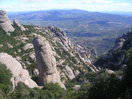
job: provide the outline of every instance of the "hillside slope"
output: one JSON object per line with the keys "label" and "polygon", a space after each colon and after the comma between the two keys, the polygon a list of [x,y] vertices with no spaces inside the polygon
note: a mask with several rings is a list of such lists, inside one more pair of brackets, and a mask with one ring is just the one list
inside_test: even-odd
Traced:
{"label": "hillside slope", "polygon": [[17,19],[22,23],[25,24],[29,24],[43,26],[55,26],[61,28],[71,37],[73,42],[76,43],[89,47],[95,47],[97,50],[99,55],[102,54],[110,49],[114,44],[115,37],[116,38],[120,36],[125,32],[126,32],[130,29],[131,31],[132,26],[131,21],[132,23],[132,17],[128,16],[118,15],[104,13],[92,12],[85,11],[81,10],[73,9],[71,10],[57,10],[43,11],[25,12],[15,13],[9,14],[10,18],[12,19],[16,18]]}
{"label": "hillside slope", "polygon": [[115,70],[122,69],[120,68],[125,67],[127,62],[130,61],[129,57],[131,57],[132,45],[132,31],[130,31],[126,33],[121,36],[122,37],[117,38],[114,46],[108,53],[100,57],[95,63],[96,66],[99,67],[97,66],[104,68],[109,68]]}
{"label": "hillside slope", "polygon": [[[96,57],[94,53],[92,55],[92,53],[91,49],[88,50],[84,48],[79,45],[76,45],[72,44],[70,40],[65,33],[65,32],[60,29],[56,27],[51,27],[31,26],[27,25],[23,26],[16,20],[13,21],[13,25],[6,22],[9,19],[4,11],[1,11],[1,17],[4,17],[1,19],[0,26],[0,46],[1,58],[0,63],[6,65],[9,70],[11,70],[12,74],[15,75],[14,72],[15,73],[13,69],[17,68],[21,68],[16,71],[20,71],[21,76],[22,75],[26,72],[21,72],[22,70],[21,69],[22,67],[29,72],[30,76],[35,80],[37,84],[43,86],[45,82],[51,83],[58,83],[61,87],[65,88],[65,83],[73,79],[78,75],[84,72],[88,72],[91,71],[95,72],[98,71],[92,64],[92,63]],[[11,32],[10,31],[4,30],[3,23],[9,30],[11,25],[13,29],[15,30]],[[11,67],[15,65],[15,63],[20,65],[17,67],[13,68]],[[6,16],[7,20],[3,20]],[[7,61],[5,60],[3,61],[4,56]],[[12,60],[15,62],[10,63],[11,61]],[[17,77],[15,76],[14,79],[16,79]],[[18,76],[18,77],[18,80],[20,76]],[[1,53],[6,53],[4,54]]]}

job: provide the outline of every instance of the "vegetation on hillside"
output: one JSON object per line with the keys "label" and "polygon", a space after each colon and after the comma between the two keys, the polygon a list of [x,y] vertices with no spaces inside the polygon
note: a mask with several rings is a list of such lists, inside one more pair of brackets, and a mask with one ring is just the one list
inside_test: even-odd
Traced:
{"label": "vegetation on hillside", "polygon": [[[74,79],[71,81],[67,81],[66,83],[67,91],[62,88],[57,84],[50,83],[45,85],[43,88],[35,88],[31,89],[22,83],[19,83],[17,87],[16,87],[14,91],[12,91],[12,86],[10,81],[11,77],[11,73],[10,72],[4,65],[0,64],[0,99],[132,99],[132,84],[131,86],[132,80],[131,76],[132,74],[132,48],[126,48],[125,53],[127,59],[126,63],[126,67],[125,67],[113,74],[109,74],[105,72],[105,70],[95,73],[91,72],[88,70],[87,72],[83,71]],[[26,63],[27,60],[33,64],[26,64],[27,68],[32,76],[33,77],[34,77],[33,73],[32,73],[35,67],[35,62],[31,61],[28,53],[34,49],[32,49],[24,51],[22,49],[25,43],[20,43],[19,39],[16,39],[17,37],[22,36],[27,37],[30,39],[25,42],[27,43],[31,43],[32,39],[31,32],[35,32],[34,31],[32,26],[27,26],[25,27],[29,29],[25,32],[20,32],[19,28],[17,29],[9,35],[4,32],[4,31],[0,29],[0,35],[1,33],[0,40],[0,52],[4,51],[15,57],[18,55],[22,57],[22,62]],[[61,57],[63,59],[67,58],[67,61],[63,64],[68,64],[76,69],[74,65],[71,65],[75,63],[76,63],[75,59],[69,55],[70,54],[64,51],[65,50],[60,51],[56,49],[56,50]],[[77,84],[81,85],[81,88],[78,90],[74,90],[73,87],[76,83]],[[40,32],[41,35],[46,36],[49,40],[51,44],[52,44],[50,39],[47,37],[51,37],[47,34],[47,35],[42,32]],[[7,43],[11,44],[14,48],[10,48],[8,44]],[[21,52],[18,51],[20,48]]]}
{"label": "vegetation on hillside", "polygon": [[84,11],[82,10],[72,9],[70,10],[59,10],[41,11],[25,12],[21,13],[17,13],[10,15],[10,18],[13,19],[17,19],[21,21],[21,23],[26,24],[30,24],[42,26],[55,26],[61,28],[72,38],[73,42],[78,43],[85,46],[91,47],[95,47],[97,49],[99,56],[101,53],[101,55],[108,51],[114,44],[114,40],[119,36],[128,31],[132,29],[132,23],[131,25],[132,19],[131,15],[127,17],[122,15],[117,15],[104,13],[92,12]]}

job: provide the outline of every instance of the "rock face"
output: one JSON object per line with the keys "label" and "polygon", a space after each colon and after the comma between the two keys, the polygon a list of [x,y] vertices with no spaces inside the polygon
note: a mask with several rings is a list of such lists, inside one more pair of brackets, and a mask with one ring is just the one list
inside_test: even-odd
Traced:
{"label": "rock face", "polygon": [[[92,59],[94,59],[96,58],[96,55],[94,50],[92,49],[90,49],[88,50],[80,45],[75,45],[74,48],[75,50],[78,54],[81,60],[82,59],[86,64],[86,62],[90,64],[92,63]],[[93,60],[93,61],[94,61],[95,60]]]}
{"label": "rock face", "polygon": [[[93,65],[92,65],[95,60],[96,60],[97,56],[96,50],[92,49],[89,48],[89,49],[83,47],[79,45],[76,45],[72,44],[70,40],[67,36],[65,32],[60,29],[56,27],[52,27],[54,26],[51,27],[47,27],[46,29],[51,32],[54,36],[55,37],[56,37],[60,39],[60,42],[59,42],[63,47],[64,50],[68,52],[70,52],[70,56],[75,57],[75,58],[78,63],[81,61],[76,58],[76,55],[80,56],[79,57],[83,62],[84,63],[91,69],[91,71],[95,72],[99,70]],[[71,52],[69,51],[73,50],[73,52]]]}
{"label": "rock face", "polygon": [[18,29],[19,27],[21,31],[26,31],[26,30],[23,25],[22,25],[17,21],[19,20],[14,20],[13,22],[14,26],[18,27]]}
{"label": "rock face", "polygon": [[61,82],[60,78],[60,74],[57,70],[56,65],[56,60],[53,54],[52,48],[51,47],[49,43],[46,39],[47,38],[41,37],[43,36],[39,36],[35,38],[34,37],[33,43],[35,51],[36,59],[38,67],[39,72],[39,76],[41,83],[41,84],[45,84],[44,83],[46,80],[49,84],[50,82],[54,83],[58,83],[62,88],[65,88],[64,84]]}
{"label": "rock face", "polygon": [[112,51],[117,50],[122,48],[125,41],[126,40],[122,38],[118,38],[116,41],[114,48],[111,50],[114,50]]}
{"label": "rock face", "polygon": [[60,29],[56,27],[48,27],[49,30],[53,32],[52,33],[56,34],[54,35],[56,36],[60,39],[64,46],[68,48],[69,50],[72,46],[72,43],[71,42],[67,36],[65,32]]}
{"label": "rock face", "polygon": [[23,47],[23,51],[24,49],[25,51],[29,49],[32,49],[33,48],[33,44],[32,43],[28,43]]}
{"label": "rock face", "polygon": [[107,68],[111,69],[113,70],[118,69],[123,66],[123,63],[124,65],[126,60],[127,60],[126,56],[124,52],[128,52],[126,51],[132,47],[132,31],[129,31],[129,32],[120,37],[116,40],[115,45],[106,55],[104,55],[98,59],[95,63],[96,67]]}
{"label": "rock face", "polygon": [[67,77],[71,80],[74,78],[75,78],[75,76],[72,70],[69,66],[66,66],[65,69],[65,71],[64,71]]}
{"label": "rock face", "polygon": [[89,49],[89,50],[79,45],[75,45],[74,48],[74,49],[78,55],[81,60],[88,66],[90,67],[90,68],[93,72],[97,72],[98,70],[93,64],[93,63],[95,60],[97,56],[96,51],[93,49]]}
{"label": "rock face", "polygon": [[2,10],[0,10],[0,28],[1,28],[6,32],[13,32],[14,30],[13,26],[12,26],[10,21],[7,15],[6,16],[6,12]]}
{"label": "rock face", "polygon": [[14,58],[10,55],[9,55],[6,53],[0,53],[0,63],[3,64],[11,71],[12,75],[11,81],[13,85],[13,88],[15,88],[19,82],[21,82],[25,84],[30,88],[38,87],[37,86],[37,84],[33,81],[29,75],[28,71],[25,69],[23,69],[22,65]]}

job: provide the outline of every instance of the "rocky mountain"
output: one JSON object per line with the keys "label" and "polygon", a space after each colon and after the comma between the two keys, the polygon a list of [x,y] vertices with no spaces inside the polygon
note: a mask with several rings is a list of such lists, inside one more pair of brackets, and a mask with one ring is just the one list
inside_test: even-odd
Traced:
{"label": "rocky mountain", "polygon": [[[96,58],[96,53],[90,49],[89,51],[81,46],[79,45],[74,45],[67,36],[65,32],[60,29],[56,27],[46,27],[36,26],[22,25],[16,20],[14,20],[12,25],[10,21],[8,22],[4,22],[5,26],[10,26],[14,29],[12,31],[8,29],[8,31],[2,26],[0,26],[0,64],[2,64],[6,66],[11,72],[12,76],[11,81],[13,85],[14,89],[20,81],[25,84],[29,87],[32,88],[36,87],[45,86],[46,83],[58,83],[62,88],[66,89],[65,83],[66,85],[67,81],[69,81],[75,79],[78,75],[83,73],[84,71],[87,72],[91,71],[94,72],[98,71],[94,65],[92,65],[93,62]],[[0,15],[4,15],[1,17],[7,17],[6,13],[4,11],[0,11]]]}
{"label": "rocky mountain", "polygon": [[9,16],[12,19],[17,18],[21,23],[30,25],[28,24],[43,26],[53,26],[61,28],[65,31],[70,38],[72,38],[72,42],[79,44],[86,47],[91,47],[96,49],[98,53],[98,55],[101,55],[111,49],[114,44],[114,42],[116,38],[121,36],[124,33],[132,29],[132,23],[131,25],[132,17],[130,16],[123,15],[111,14],[106,13],[92,12],[84,11],[82,10],[73,9],[69,10],[58,10],[40,11],[26,12],[10,13]]}
{"label": "rocky mountain", "polygon": [[[132,95],[131,93],[132,85],[131,87],[132,78],[131,80],[132,66],[132,30],[117,39],[114,47],[106,54],[97,59],[97,51],[77,44],[73,44],[62,29],[52,26],[45,27],[39,26],[26,25],[22,25],[16,20],[14,20],[12,25],[4,10],[0,11],[2,18],[0,21],[3,20],[3,17],[8,18],[8,22],[4,22],[4,26],[6,26],[6,28],[0,25],[0,99],[131,99]],[[11,27],[14,29],[12,30],[7,27]],[[8,31],[5,29],[8,28]]]}
{"label": "rocky mountain", "polygon": [[114,46],[109,52],[98,59],[95,63],[96,66],[98,67],[98,66],[102,68],[109,68],[115,70],[120,69],[122,67],[126,66],[126,62],[128,62],[129,58],[128,59],[129,54],[127,54],[131,51],[132,45],[132,31],[128,31],[128,32],[122,35],[121,37],[117,38]]}

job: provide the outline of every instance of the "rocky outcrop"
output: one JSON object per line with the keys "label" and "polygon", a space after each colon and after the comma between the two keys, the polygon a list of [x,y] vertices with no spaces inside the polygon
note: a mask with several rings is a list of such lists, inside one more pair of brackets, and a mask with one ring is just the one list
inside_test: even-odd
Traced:
{"label": "rocky outcrop", "polygon": [[13,85],[13,88],[15,88],[19,82],[21,82],[25,84],[30,88],[38,87],[37,86],[37,84],[33,81],[29,75],[29,72],[25,69],[23,69],[22,65],[14,58],[10,55],[6,53],[2,53],[4,52],[0,53],[0,63],[3,64],[11,71],[12,75],[11,81]]}
{"label": "rocky outcrop", "polygon": [[97,56],[96,50],[92,49],[88,48],[90,49],[88,49],[80,45],[74,45],[74,49],[76,52],[76,54],[77,52],[81,60],[82,59],[86,64],[86,62],[90,64],[92,64],[95,60]]}
{"label": "rocky outcrop", "polygon": [[[70,40],[67,36],[65,32],[60,29],[56,27],[47,27],[46,29],[51,32],[54,36],[55,37],[56,37],[60,39],[59,45],[60,44],[62,45],[64,50],[68,52],[70,55],[70,56],[74,57],[76,58],[75,59],[77,63],[76,64],[80,63],[80,60],[81,58],[81,62],[82,60],[84,64],[85,63],[91,70],[92,71],[96,72],[97,71],[99,70],[93,65],[93,62],[96,60],[97,54],[96,50],[92,49],[89,48],[89,49],[83,47],[79,45],[76,45],[72,44]],[[80,56],[79,57],[80,59],[78,59],[75,57],[77,57],[76,55]],[[70,51],[73,50],[72,52]]]}
{"label": "rocky outcrop", "polygon": [[65,74],[68,78],[69,79],[71,80],[75,78],[75,76],[72,69],[68,66],[66,66],[64,72]]}
{"label": "rocky outcrop", "polygon": [[32,43],[28,43],[23,47],[23,51],[24,49],[25,51],[29,49],[32,49],[33,48],[33,44]]}
{"label": "rocky outcrop", "polygon": [[14,30],[13,26],[12,26],[10,21],[5,11],[4,10],[0,10],[0,28],[1,28],[6,32],[13,32]]}
{"label": "rocky outcrop", "polygon": [[127,32],[129,33],[124,34],[116,40],[115,45],[109,52],[98,59],[95,63],[96,67],[107,68],[114,70],[121,68],[125,63],[125,62],[127,59],[125,54],[129,48],[130,49],[132,46],[132,31]]}
{"label": "rocky outcrop", "polygon": [[56,27],[49,27],[47,28],[50,32],[51,30],[53,34],[59,38],[64,46],[65,48],[66,46],[65,50],[66,48],[69,49],[73,47],[73,46],[70,40],[67,36],[65,32],[60,29]]}
{"label": "rocky outcrop", "polygon": [[81,88],[81,85],[74,85],[73,89],[77,91]]}
{"label": "rocky outcrop", "polygon": [[99,71],[93,64],[93,63],[95,60],[97,56],[96,51],[92,49],[87,49],[83,47],[80,45],[74,45],[74,49],[76,53],[77,53],[79,57],[91,70],[91,71],[95,72]]}
{"label": "rocky outcrop", "polygon": [[113,51],[118,50],[122,48],[125,41],[126,40],[122,38],[118,38],[115,43],[115,45],[113,49],[112,48]]}
{"label": "rocky outcrop", "polygon": [[13,23],[13,25],[17,27],[22,31],[26,31],[26,30],[23,25],[22,25],[17,21],[19,20],[14,20]]}
{"label": "rocky outcrop", "polygon": [[35,51],[36,59],[38,67],[39,73],[39,77],[42,85],[43,84],[45,83],[43,82],[48,82],[48,83],[52,82],[53,83],[57,83],[63,88],[65,88],[64,84],[61,82],[60,78],[60,74],[56,67],[56,60],[53,53],[52,49],[49,43],[46,39],[47,38],[45,38],[41,36],[36,36],[38,37],[34,38],[33,43]]}

